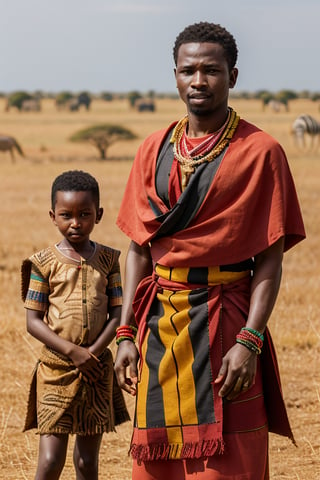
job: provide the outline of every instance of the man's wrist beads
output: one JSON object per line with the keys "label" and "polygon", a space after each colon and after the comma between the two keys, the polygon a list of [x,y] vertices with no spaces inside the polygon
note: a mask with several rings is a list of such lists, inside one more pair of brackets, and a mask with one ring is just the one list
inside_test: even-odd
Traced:
{"label": "man's wrist beads", "polygon": [[243,345],[249,349],[251,351],[252,351],[257,354],[261,354],[264,338],[263,334],[262,334],[256,330],[253,329],[248,327],[243,327],[236,337],[236,342]]}
{"label": "man's wrist beads", "polygon": [[119,345],[122,341],[127,340],[128,340],[134,343],[136,339],[137,329],[137,328],[131,325],[123,325],[116,328],[116,344]]}

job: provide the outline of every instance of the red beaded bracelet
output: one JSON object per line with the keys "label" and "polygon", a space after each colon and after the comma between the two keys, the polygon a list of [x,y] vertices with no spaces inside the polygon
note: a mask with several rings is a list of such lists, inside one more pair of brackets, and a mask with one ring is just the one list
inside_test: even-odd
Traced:
{"label": "red beaded bracelet", "polygon": [[251,329],[252,328],[243,327],[236,337],[236,342],[245,346],[250,350],[256,353],[257,354],[261,354],[263,343],[264,338],[262,334],[261,334],[255,330]]}
{"label": "red beaded bracelet", "polygon": [[122,341],[127,340],[134,342],[135,342],[137,332],[137,328],[131,325],[122,325],[116,328],[116,344],[119,345]]}

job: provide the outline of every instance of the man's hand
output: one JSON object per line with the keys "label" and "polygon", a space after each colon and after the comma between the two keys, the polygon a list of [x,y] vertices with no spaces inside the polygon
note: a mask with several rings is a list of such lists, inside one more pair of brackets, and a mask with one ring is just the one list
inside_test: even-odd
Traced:
{"label": "man's hand", "polygon": [[[136,393],[136,387],[138,380],[138,376],[137,365],[139,358],[139,354],[137,349],[135,345],[132,341],[128,340],[123,340],[119,345],[117,354],[115,362],[115,370],[119,386],[128,393],[135,397]],[[129,376],[126,376],[128,372]]]}
{"label": "man's hand", "polygon": [[219,395],[226,398],[228,400],[233,400],[241,393],[248,390],[254,383],[257,365],[257,355],[244,346],[236,343],[227,353],[222,360],[222,364],[218,376],[215,381],[215,383],[222,383],[221,389],[219,391]]}

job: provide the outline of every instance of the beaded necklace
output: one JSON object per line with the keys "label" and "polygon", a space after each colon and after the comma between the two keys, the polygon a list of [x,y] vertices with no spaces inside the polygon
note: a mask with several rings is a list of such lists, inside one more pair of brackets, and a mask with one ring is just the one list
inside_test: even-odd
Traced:
{"label": "beaded necklace", "polygon": [[202,141],[195,146],[189,150],[188,145],[188,140],[190,145],[193,142],[187,138],[186,127],[183,131],[182,137],[179,144],[178,148],[178,152],[180,157],[187,158],[191,161],[193,160],[197,160],[208,154],[212,149],[217,142],[222,133],[226,126],[230,118],[230,111],[228,110],[227,118],[223,125],[216,131],[210,134],[205,136],[203,141]]}
{"label": "beaded necklace", "polygon": [[216,132],[202,143],[190,151],[188,150],[185,137],[186,128],[188,123],[188,114],[178,122],[173,131],[170,141],[173,145],[173,152],[181,167],[181,186],[183,191],[186,188],[191,174],[194,173],[196,167],[201,164],[206,162],[210,162],[216,158],[224,149],[231,139],[239,122],[240,118],[234,110],[230,108],[228,117],[224,125]]}

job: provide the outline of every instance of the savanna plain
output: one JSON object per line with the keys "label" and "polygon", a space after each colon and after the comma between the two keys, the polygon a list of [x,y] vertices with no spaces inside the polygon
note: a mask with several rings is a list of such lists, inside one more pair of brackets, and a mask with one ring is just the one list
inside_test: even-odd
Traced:
{"label": "savanna plain", "polygon": [[[49,217],[51,183],[58,174],[68,169],[82,169],[94,175],[101,184],[101,204],[104,208],[104,216],[91,238],[121,250],[121,268],[124,276],[124,263],[128,240],[114,224],[135,151],[143,138],[156,129],[164,127],[184,114],[184,106],[179,100],[169,99],[156,100],[156,111],[140,113],[130,108],[127,100],[116,100],[109,102],[94,100],[89,111],[81,110],[77,112],[57,111],[53,100],[43,99],[41,112],[5,112],[5,102],[0,98],[0,135],[12,135],[19,141],[25,153],[24,159],[18,155],[14,164],[8,152],[0,152],[0,206],[1,226],[0,249],[0,395],[0,479],[33,479],[36,471],[39,438],[34,431],[22,433],[29,380],[41,345],[26,332],[24,308],[20,296],[20,262],[36,251],[59,240],[60,236]],[[297,446],[285,438],[270,434],[270,475],[272,480],[315,480],[320,478],[320,258],[319,248],[320,232],[320,151],[298,151],[289,132],[292,122],[300,113],[308,113],[319,119],[320,113],[316,104],[307,100],[293,100],[288,112],[263,111],[261,103],[255,100],[231,99],[230,104],[241,116],[261,127],[280,141],[287,153],[288,159],[295,181],[307,232],[307,239],[285,254],[281,290],[269,324],[276,347],[282,380],[283,391]],[[131,463],[128,451],[132,426],[130,421],[116,428],[118,432],[104,435],[100,458],[100,479],[127,480],[131,478]],[[109,159],[105,161],[98,160],[97,152],[91,145],[70,143],[68,139],[76,130],[99,123],[111,123],[121,125],[132,130],[138,137],[135,141],[115,143],[108,152]],[[71,436],[66,464],[61,479],[68,480],[74,478],[72,459],[73,440]],[[126,395],[129,411],[133,413],[133,400]]]}

